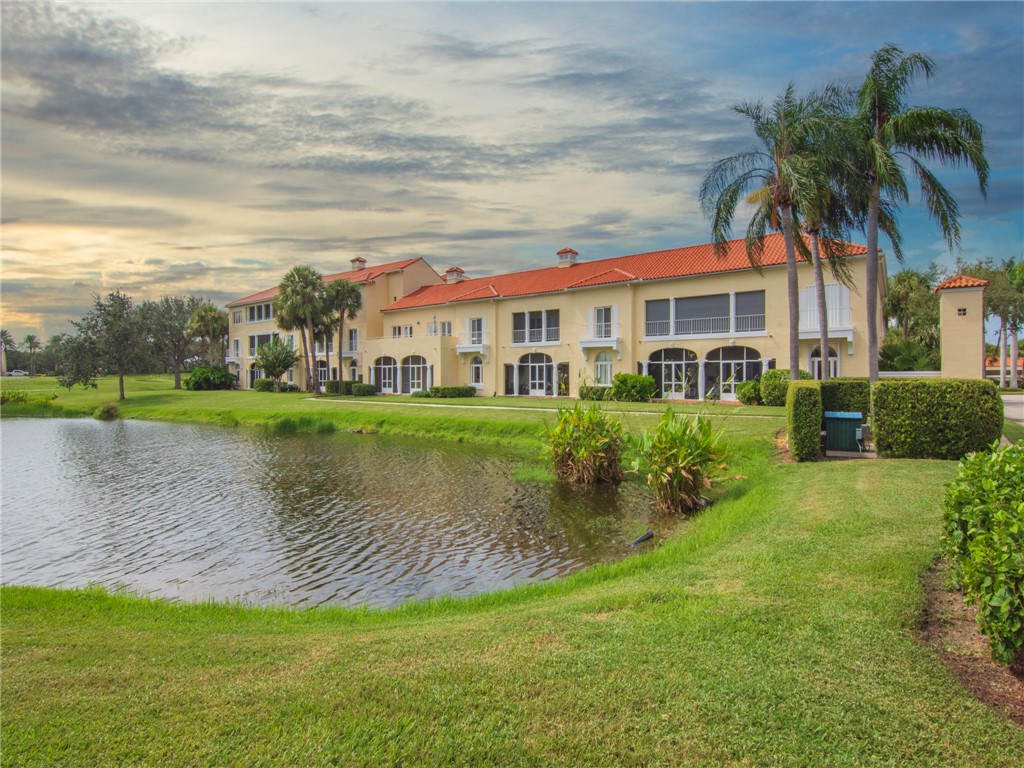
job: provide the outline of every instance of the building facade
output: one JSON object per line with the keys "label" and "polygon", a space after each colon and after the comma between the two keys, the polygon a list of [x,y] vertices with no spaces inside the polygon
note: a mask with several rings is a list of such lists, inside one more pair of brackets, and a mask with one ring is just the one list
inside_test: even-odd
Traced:
{"label": "building facade", "polygon": [[[347,328],[358,340],[358,350],[347,357],[342,377],[372,383],[381,393],[406,394],[435,385],[470,385],[483,395],[535,396],[578,395],[580,385],[609,385],[616,372],[645,373],[655,378],[661,398],[735,400],[737,385],[772,367],[788,367],[788,300],[782,236],[769,236],[758,270],[749,266],[744,240],[731,241],[724,256],[718,257],[710,244],[592,261],[581,260],[575,250],[562,249],[548,268],[470,279],[456,266],[440,277],[422,259],[382,266],[378,277],[363,279],[359,270],[324,279],[349,279],[364,287],[364,310]],[[821,355],[813,274],[809,263],[799,264],[801,366],[819,378],[823,364],[835,375],[868,375],[864,294],[865,248],[855,246],[849,259],[850,287],[837,281],[826,271],[829,345]],[[230,304],[232,352],[255,351],[251,338],[272,332],[273,318],[260,320],[259,304],[273,300],[262,293]],[[259,374],[241,354],[235,358],[245,387]],[[333,365],[321,374],[334,379]],[[885,296],[884,268],[879,292]],[[378,290],[384,280],[389,290]]]}

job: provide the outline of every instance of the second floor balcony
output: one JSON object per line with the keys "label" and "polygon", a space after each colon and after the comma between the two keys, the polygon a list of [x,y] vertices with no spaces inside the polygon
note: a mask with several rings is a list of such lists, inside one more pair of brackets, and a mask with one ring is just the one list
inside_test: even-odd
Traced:
{"label": "second floor balcony", "polygon": [[765,331],[765,314],[758,314],[678,319],[672,320],[650,320],[645,323],[645,336],[650,337],[684,337],[726,335],[734,333],[756,333]]}
{"label": "second floor balcony", "polygon": [[525,345],[543,343],[556,343],[560,341],[560,327],[556,327],[521,329],[513,329],[512,343],[516,345]]}

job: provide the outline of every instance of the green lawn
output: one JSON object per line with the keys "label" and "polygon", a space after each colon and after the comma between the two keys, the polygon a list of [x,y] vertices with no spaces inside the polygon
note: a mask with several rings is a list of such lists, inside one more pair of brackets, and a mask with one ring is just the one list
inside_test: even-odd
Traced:
{"label": "green lawn", "polygon": [[[917,637],[923,597],[920,579],[938,550],[941,489],[956,467],[951,462],[891,460],[777,464],[771,437],[782,421],[729,415],[733,471],[745,477],[728,485],[721,499],[658,549],[560,581],[462,600],[443,600],[386,611],[257,609],[216,605],[174,605],[101,593],[6,587],[2,589],[2,753],[4,766],[211,765],[579,765],[1020,766],[1024,733],[974,700]],[[123,413],[140,416],[174,410],[207,414],[223,401],[234,415],[332,413],[349,406],[252,393],[170,393],[135,380]],[[522,447],[536,446],[543,413],[489,411],[470,417],[432,409],[426,418],[395,406],[360,406],[381,409],[380,419],[468,419],[493,431],[523,429]],[[87,410],[97,402],[74,392],[65,402]]]}

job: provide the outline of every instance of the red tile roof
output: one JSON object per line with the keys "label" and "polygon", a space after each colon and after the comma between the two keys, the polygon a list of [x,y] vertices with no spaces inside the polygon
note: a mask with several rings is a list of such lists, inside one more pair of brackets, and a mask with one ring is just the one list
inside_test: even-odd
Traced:
{"label": "red tile roof", "polygon": [[[728,241],[726,254],[720,259],[715,255],[713,243],[585,262],[465,280],[454,284],[425,286],[385,307],[384,312],[465,301],[543,294],[595,286],[750,270],[744,239]],[[781,233],[766,237],[765,251],[759,265],[769,267],[785,264],[784,242]],[[865,246],[850,244],[849,249],[853,255],[866,255]]]}
{"label": "red tile roof", "polygon": [[[990,357],[986,357],[985,362],[985,367],[999,369],[1000,365],[1000,359],[997,355]],[[1005,359],[1005,364],[1008,370],[1012,365],[1013,361],[1012,356],[1007,355]],[[1024,368],[1024,356],[1020,356],[1018,359],[1018,369]]]}
{"label": "red tile roof", "polygon": [[934,290],[936,293],[941,290],[947,289],[966,288],[987,287],[990,283],[986,280],[964,275],[958,275],[948,279],[936,286]]}
{"label": "red tile roof", "polygon": [[[327,283],[343,279],[353,283],[371,283],[380,276],[390,272],[401,271],[417,261],[422,260],[417,257],[400,261],[339,273],[324,276],[323,281]],[[278,287],[271,288],[250,296],[230,302],[226,306],[231,307],[253,303],[273,300],[278,294]]]}

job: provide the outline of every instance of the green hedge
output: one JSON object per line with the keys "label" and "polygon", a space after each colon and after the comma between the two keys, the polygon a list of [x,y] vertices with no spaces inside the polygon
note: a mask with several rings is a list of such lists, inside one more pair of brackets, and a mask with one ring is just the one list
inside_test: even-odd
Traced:
{"label": "green hedge", "polygon": [[432,386],[429,390],[429,396],[433,398],[467,398],[476,396],[476,388],[467,385],[461,386]]}
{"label": "green hedge", "polygon": [[860,412],[865,421],[869,418],[871,396],[869,379],[849,377],[832,379],[820,382],[822,405],[823,411]]}
{"label": "green hedge", "polygon": [[953,559],[968,601],[978,604],[978,623],[982,632],[989,637],[993,657],[1003,663],[1024,662],[1024,444],[1012,444],[1002,449],[972,454],[961,460],[957,476],[946,489],[943,548]]}
{"label": "green hedge", "polygon": [[344,380],[339,382],[339,389],[338,394],[345,395],[353,395],[353,386],[354,382]]}
{"label": "green hedge", "polygon": [[645,402],[650,401],[657,391],[657,386],[653,377],[640,374],[618,373],[613,376],[611,391],[605,395],[605,399],[618,401],[635,402]]}
{"label": "green hedge", "polygon": [[325,382],[324,390],[325,394],[334,395],[340,394],[340,383],[338,380],[330,379]]}
{"label": "green hedge", "polygon": [[378,394],[375,386],[371,384],[353,383],[351,389],[351,394],[354,396],[372,396]]}
{"label": "green hedge", "polygon": [[238,383],[236,377],[223,366],[216,366],[196,365],[184,380],[185,389],[193,391],[226,390],[236,387]]}
{"label": "green hedge", "polygon": [[821,437],[822,407],[821,389],[818,381],[797,381],[789,383],[786,400],[787,432],[790,451],[797,461],[815,461],[820,452]]}
{"label": "green hedge", "polygon": [[[790,369],[773,369],[763,373],[760,380],[760,395],[762,403],[767,406],[782,406],[786,404],[788,387],[790,380]],[[810,380],[810,374],[806,371],[799,370],[799,380]]]}
{"label": "green hedge", "polygon": [[743,405],[761,405],[760,383],[757,379],[742,382],[736,389],[737,398]]}
{"label": "green hedge", "polygon": [[579,399],[589,401],[601,401],[605,399],[606,395],[609,391],[609,387],[592,385],[581,385],[579,389]]}
{"label": "green hedge", "polygon": [[274,383],[273,379],[267,378],[261,378],[255,380],[253,384],[253,390],[261,392],[270,392],[274,391]]}
{"label": "green hedge", "polygon": [[958,459],[973,451],[983,451],[1000,438],[1003,422],[1003,404],[992,381],[960,379],[894,379],[877,382],[872,391],[872,423],[875,443],[879,454],[888,457]]}

